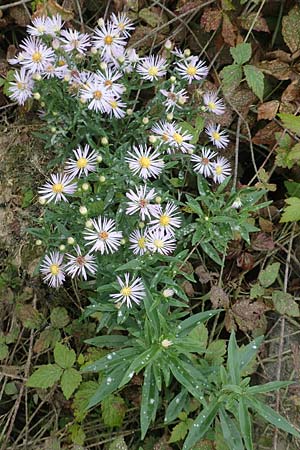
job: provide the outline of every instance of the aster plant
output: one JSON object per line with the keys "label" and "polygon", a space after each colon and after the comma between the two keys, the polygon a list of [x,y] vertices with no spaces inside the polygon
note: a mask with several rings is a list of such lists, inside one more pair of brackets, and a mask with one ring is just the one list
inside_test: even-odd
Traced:
{"label": "aster plant", "polygon": [[[237,235],[249,243],[249,233],[258,229],[248,220],[253,212],[267,203],[257,204],[265,192],[248,187],[237,190],[231,179],[232,163],[227,158],[230,141],[228,131],[222,130],[217,118],[225,112],[226,106],[217,89],[206,90],[205,81],[209,73],[206,63],[199,56],[174,48],[168,41],[158,54],[140,55],[127,42],[135,26],[124,12],[105,20],[100,19],[92,35],[66,28],[60,16],[35,18],[27,30],[29,35],[20,45],[20,51],[10,63],[19,66],[10,85],[10,97],[21,105],[33,98],[38,101],[44,129],[39,135],[56,155],[50,166],[56,169],[38,192],[40,204],[45,205],[42,219],[43,227],[29,230],[44,244],[46,254],[39,265],[44,281],[56,289],[74,278],[82,290],[88,290],[90,302],[85,311],[85,318],[99,312],[98,335],[87,343],[91,345],[119,349],[84,367],[84,371],[103,373],[102,380],[89,403],[90,408],[129,382],[134,375],[143,371],[144,376],[141,406],[141,427],[143,439],[167,391],[169,400],[174,396],[166,410],[166,423],[173,421],[186,406],[191,395],[198,400],[200,412],[189,432],[183,448],[188,450],[210,430],[216,418],[229,420],[241,445],[234,448],[230,434],[223,430],[225,440],[231,449],[252,449],[249,431],[245,435],[245,424],[249,426],[249,410],[256,411],[273,423],[262,403],[254,399],[248,379],[243,379],[243,367],[256,355],[256,343],[239,350],[233,334],[229,346],[241,357],[236,365],[229,353],[227,366],[213,367],[202,359],[208,350],[198,344],[199,325],[223,311],[219,310],[190,313],[189,302],[182,281],[196,282],[185,266],[206,257],[222,266],[228,243]],[[172,380],[177,380],[181,391],[174,395],[170,388]],[[297,434],[282,418],[281,428]]]}

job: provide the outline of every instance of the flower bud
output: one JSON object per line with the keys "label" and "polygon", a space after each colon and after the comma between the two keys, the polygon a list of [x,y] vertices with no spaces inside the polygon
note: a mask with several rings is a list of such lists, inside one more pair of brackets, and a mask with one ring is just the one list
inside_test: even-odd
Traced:
{"label": "flower bud", "polygon": [[171,76],[170,78],[170,82],[174,84],[176,81],[176,77],[175,76]]}
{"label": "flower bud", "polygon": [[59,250],[63,252],[63,250],[64,252],[66,248],[65,245],[61,244],[59,247]]}
{"label": "flower bud", "polygon": [[159,196],[158,195],[155,199],[155,202],[158,204],[160,204],[162,200],[163,199]]}
{"label": "flower bud", "polygon": [[83,183],[82,186],[81,185],[83,191],[88,191],[90,186],[89,183]]}
{"label": "flower bud", "polygon": [[32,75],[32,79],[36,81],[40,81],[42,78],[40,74],[36,73]]}
{"label": "flower bud", "polygon": [[129,116],[133,114],[133,109],[128,108],[126,111],[127,115],[129,115]]}
{"label": "flower bud", "polygon": [[191,50],[187,48],[187,49],[184,50],[184,54],[187,58],[188,57],[191,55]]}
{"label": "flower bud", "polygon": [[42,240],[38,239],[35,241],[35,245],[37,246],[41,246],[42,244]]}
{"label": "flower bud", "polygon": [[161,344],[163,348],[167,348],[170,347],[173,343],[173,342],[167,339],[164,339],[161,343]]}
{"label": "flower bud", "polygon": [[101,155],[98,155],[97,158],[97,162],[100,163],[101,163],[103,159]]}
{"label": "flower bud", "polygon": [[36,100],[40,100],[41,96],[39,92],[35,92],[33,95],[33,98]]}
{"label": "flower bud", "polygon": [[173,113],[168,113],[166,117],[168,121],[172,121],[174,116],[173,117]]}
{"label": "flower bud", "polygon": [[79,209],[80,214],[83,215],[87,215],[88,211],[86,207],[85,206],[81,206]]}
{"label": "flower bud", "polygon": [[100,67],[102,70],[106,70],[107,68],[107,63],[103,62],[100,63]]}
{"label": "flower bud", "polygon": [[69,245],[73,245],[75,243],[75,239],[71,236],[67,238],[67,242]]}
{"label": "flower bud", "polygon": [[138,225],[140,229],[143,229],[145,227],[145,223],[142,221],[140,221]]}
{"label": "flower bud", "polygon": [[162,293],[163,297],[168,298],[173,296],[174,294],[174,290],[172,289],[166,288],[168,289],[164,289],[164,291]]}
{"label": "flower bud", "polygon": [[90,50],[93,55],[96,55],[98,51],[96,47],[93,46],[93,48],[92,46]]}
{"label": "flower bud", "polygon": [[103,145],[107,145],[108,143],[108,139],[106,137],[102,137],[101,140],[101,144]]}
{"label": "flower bud", "polygon": [[145,124],[145,125],[149,123],[149,118],[148,117],[144,117],[142,120],[143,124]]}
{"label": "flower bud", "polygon": [[54,133],[57,131],[56,127],[51,127],[50,130],[53,134]]}
{"label": "flower bud", "polygon": [[164,46],[166,50],[171,50],[173,45],[171,41],[171,40],[168,39],[165,43]]}
{"label": "flower bud", "polygon": [[154,144],[157,140],[157,137],[153,135],[150,135],[149,138],[149,142]]}
{"label": "flower bud", "polygon": [[97,22],[97,23],[99,27],[103,27],[105,24],[105,22],[103,18],[99,18]]}
{"label": "flower bud", "polygon": [[38,200],[41,205],[44,205],[46,203],[46,199],[43,197],[39,197],[39,199]]}
{"label": "flower bud", "polygon": [[93,224],[91,220],[87,220],[85,223],[85,227],[90,229],[93,228]]}

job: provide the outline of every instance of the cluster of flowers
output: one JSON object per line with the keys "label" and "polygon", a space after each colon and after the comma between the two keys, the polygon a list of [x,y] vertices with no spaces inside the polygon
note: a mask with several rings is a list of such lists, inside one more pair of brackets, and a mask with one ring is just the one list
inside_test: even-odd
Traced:
{"label": "cluster of flowers", "polygon": [[[195,153],[198,147],[191,142],[194,137],[173,119],[173,112],[182,110],[189,101],[188,85],[202,82],[208,74],[208,68],[198,56],[191,55],[189,51],[172,50],[172,42],[166,42],[165,48],[172,57],[148,56],[140,58],[133,48],[126,48],[127,40],[134,26],[125,13],[113,14],[106,23],[101,18],[92,36],[72,29],[66,29],[60,16],[35,18],[27,30],[30,35],[20,45],[21,51],[9,63],[20,65],[20,69],[14,73],[14,80],[10,84],[10,97],[22,106],[31,97],[39,99],[38,84],[41,80],[54,79],[66,86],[70,95],[77,99],[90,110],[118,119],[132,115],[133,111],[125,104],[126,82],[132,77],[138,77],[155,85],[163,99],[163,105],[168,113],[167,119],[148,125],[149,141],[152,146],[143,145],[133,146],[124,158],[133,174],[139,176],[143,183],[126,193],[127,200],[126,213],[130,215],[138,213],[141,221],[149,221],[145,229],[134,229],[129,236],[130,248],[135,255],[141,256],[148,252],[166,255],[175,250],[175,229],[181,226],[178,209],[174,203],[169,201],[164,208],[155,202],[157,193],[146,185],[148,179],[158,177],[165,167],[164,156],[176,153],[190,154],[195,172],[221,183],[231,172],[229,161],[206,147],[201,147],[200,154]],[[75,255],[50,252],[43,261],[41,268],[45,280],[50,286],[59,287],[64,281],[66,273],[72,277],[80,275],[87,280],[87,272],[94,275],[98,269],[94,252],[110,254],[117,251],[123,240],[123,231],[117,231],[115,221],[104,216],[89,220],[83,235],[85,245],[91,247],[87,254],[83,254],[79,244],[74,246]],[[52,174],[47,182],[39,191],[42,202],[68,201],[66,196],[72,196],[77,191],[77,183],[75,179],[97,171],[97,163],[103,158],[86,145],[73,150],[74,156],[67,161],[63,173]],[[130,304],[131,300],[137,303],[144,293],[140,277],[132,281],[127,273],[124,282],[118,278],[121,290],[115,298]],[[229,142],[228,136],[217,123],[209,122],[204,130],[209,140],[217,149],[225,149]],[[225,105],[214,90],[203,94],[201,110],[218,116],[224,113]],[[159,89],[159,82],[169,80],[169,89]],[[145,125],[150,121],[144,117],[141,121]],[[98,70],[87,69],[96,66]],[[185,82],[187,90],[181,87]]]}

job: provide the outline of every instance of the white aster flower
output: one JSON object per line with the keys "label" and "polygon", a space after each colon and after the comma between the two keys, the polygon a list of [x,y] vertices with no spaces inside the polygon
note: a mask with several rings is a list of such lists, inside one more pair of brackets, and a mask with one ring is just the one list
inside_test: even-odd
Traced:
{"label": "white aster flower", "polygon": [[108,101],[109,105],[107,109],[107,112],[111,118],[113,116],[118,119],[123,117],[126,115],[126,111],[125,109],[127,105],[125,103],[118,99],[112,99]]}
{"label": "white aster flower", "polygon": [[130,280],[130,276],[129,272],[124,274],[125,279],[124,281],[117,275],[117,280],[121,289],[118,294],[110,294],[110,297],[114,298],[116,303],[121,302],[121,305],[126,302],[126,306],[130,308],[132,307],[132,302],[138,305],[145,295],[145,289],[141,278],[138,278]]}
{"label": "white aster flower", "polygon": [[63,49],[67,52],[71,52],[74,50],[78,51],[79,53],[84,54],[87,50],[90,45],[90,36],[87,34],[78,32],[77,30],[67,29],[69,30],[62,30],[61,33],[60,39],[63,44]]}
{"label": "white aster flower", "polygon": [[68,261],[65,266],[65,272],[73,278],[76,276],[82,275],[85,280],[87,279],[87,272],[90,272],[91,274],[95,274],[97,270],[96,257],[87,253],[84,257],[78,244],[75,248],[76,256],[69,254],[65,255],[68,257]]}
{"label": "white aster flower", "polygon": [[116,15],[113,13],[111,16],[111,20],[114,26],[119,30],[120,34],[124,36],[125,37],[129,37],[130,35],[130,31],[131,31],[135,28],[132,23],[132,22],[125,13],[121,12],[120,14],[120,12]]}
{"label": "white aster flower", "polygon": [[180,109],[181,109],[183,104],[188,100],[188,96],[186,90],[184,89],[179,90],[178,92],[174,92],[175,90],[175,84],[172,84],[171,88],[169,91],[162,89],[160,90],[161,94],[165,96],[166,100],[162,103],[166,106],[167,111],[171,109],[173,112],[176,107]]}
{"label": "white aster flower", "polygon": [[129,237],[129,241],[131,244],[129,247],[133,252],[136,255],[141,255],[141,256],[145,254],[147,250],[147,240],[144,233],[139,229],[137,229],[132,232]]}
{"label": "white aster flower", "polygon": [[72,195],[77,189],[77,185],[69,175],[56,173],[58,174],[51,174],[49,181],[38,190],[40,197],[46,199],[48,203],[53,200],[55,203],[62,200],[64,201],[68,201],[64,194]]}
{"label": "white aster flower", "polygon": [[152,126],[151,131],[153,133],[159,136],[160,141],[160,145],[165,144],[167,144],[171,142],[171,138],[172,130],[169,122],[164,121],[160,121]]}
{"label": "white aster flower", "polygon": [[20,48],[22,48],[21,57],[19,61],[20,64],[31,73],[40,73],[44,71],[46,67],[54,61],[54,51],[48,47],[38,38],[30,37],[26,38],[22,44],[20,44]]}
{"label": "white aster flower", "polygon": [[210,149],[203,147],[202,150],[201,155],[192,154],[191,158],[191,162],[195,163],[193,170],[197,173],[199,173],[205,177],[209,177],[212,175],[213,165],[213,161],[212,161],[217,155],[217,153],[210,150]]}
{"label": "white aster flower", "polygon": [[153,213],[155,219],[151,220],[149,224],[151,227],[151,229],[158,229],[161,231],[169,233],[170,235],[174,235],[174,229],[179,228],[181,224],[181,220],[178,216],[179,212],[177,207],[173,202],[168,202],[164,210],[159,204],[157,208]]}
{"label": "white aster flower", "polygon": [[32,90],[34,85],[34,81],[32,79],[31,74],[27,73],[26,68],[21,68],[21,70],[14,73],[14,77],[15,81],[9,83],[9,95],[11,99],[18,102],[18,104],[23,105],[28,98],[32,97]]}
{"label": "white aster flower", "polygon": [[44,275],[43,280],[47,283],[52,287],[57,288],[62,285],[65,279],[64,269],[63,262],[63,255],[56,251],[54,252],[50,252],[50,254],[45,256],[40,268],[40,272]]}
{"label": "white aster flower", "polygon": [[210,137],[209,138],[212,142],[217,148],[226,148],[229,142],[229,138],[225,131],[224,130],[220,131],[220,124],[216,125],[217,124],[208,124],[206,128],[205,129],[206,134]]}
{"label": "white aster flower", "polygon": [[151,216],[158,206],[150,203],[157,195],[153,187],[147,194],[147,187],[145,184],[144,186],[140,186],[136,188],[136,193],[132,190],[126,193],[126,197],[131,201],[127,203],[128,206],[126,210],[127,214],[131,215],[137,212],[139,212],[142,220],[144,221],[146,217],[151,218]]}
{"label": "white aster flower", "polygon": [[218,157],[216,161],[216,162],[213,163],[213,171],[212,169],[213,174],[213,178],[214,182],[218,183],[222,183],[231,173],[231,169],[229,161],[223,157]]}
{"label": "white aster flower", "polygon": [[159,56],[150,56],[141,59],[136,69],[143,79],[152,81],[157,80],[162,77],[166,74],[166,59]]}
{"label": "white aster flower", "polygon": [[173,236],[170,232],[166,232],[157,228],[149,230],[147,234],[148,248],[153,253],[157,252],[164,255],[167,255],[175,250],[176,246],[176,241]]}
{"label": "white aster flower", "polygon": [[125,89],[124,85],[115,82],[122,77],[122,73],[121,73],[117,71],[113,71],[111,68],[107,67],[103,73],[99,71],[95,74],[95,81],[97,81],[105,86],[107,90],[111,92],[113,96],[114,96],[118,97],[122,95]]}
{"label": "white aster flower", "polygon": [[149,177],[157,178],[161,172],[164,166],[164,161],[160,158],[160,154],[156,151],[152,151],[151,147],[147,148],[148,147],[140,145],[137,147],[133,147],[134,152],[128,152],[129,157],[125,157],[125,160],[129,163],[129,167],[135,175],[138,175],[144,179],[151,178]]}
{"label": "white aster flower", "polygon": [[65,75],[66,71],[68,67],[67,65],[61,66],[55,66],[54,64],[50,63],[47,65],[46,65],[43,72],[41,72],[42,77],[47,79],[55,77],[62,79]]}
{"label": "white aster flower", "polygon": [[225,105],[223,100],[218,98],[217,93],[212,91],[208,91],[210,92],[206,92],[203,96],[203,100],[204,104],[209,112],[211,112],[217,115],[221,115],[224,114],[225,110]]}
{"label": "white aster flower", "polygon": [[108,62],[118,58],[124,54],[124,48],[126,44],[126,40],[121,36],[119,31],[116,26],[112,23],[108,23],[107,25],[103,24],[100,28],[95,28],[95,34],[93,38],[93,43],[94,47],[100,50],[100,53],[104,60]]}
{"label": "white aster flower", "polygon": [[196,56],[192,56],[181,62],[176,62],[176,70],[181,77],[188,80],[189,84],[194,80],[201,80],[205,79],[208,73],[208,69],[204,62]]}
{"label": "white aster flower", "polygon": [[58,14],[56,15],[51,17],[47,17],[46,21],[47,33],[48,34],[52,35],[50,36],[55,36],[60,33],[60,31],[63,25],[62,21],[62,17]]}
{"label": "white aster flower", "polygon": [[83,149],[79,145],[77,149],[73,150],[74,156],[75,154],[76,159],[69,159],[66,164],[65,172],[73,178],[77,176],[80,177],[84,173],[85,176],[87,176],[89,172],[94,172],[97,168],[97,156],[98,156],[94,150],[90,151],[90,147],[86,144]]}
{"label": "white aster flower", "polygon": [[45,16],[41,16],[43,17],[38,17],[32,20],[32,25],[28,25],[27,28],[27,33],[33,36],[41,36],[48,33],[47,26],[47,17]]}
{"label": "white aster flower", "polygon": [[170,139],[169,142],[169,146],[167,150],[168,153],[172,153],[173,149],[181,151],[182,153],[186,153],[189,152],[195,148],[195,146],[194,145],[189,143],[188,141],[192,140],[193,136],[184,131],[181,130],[183,129],[174,122],[171,122],[168,127],[169,131],[169,135]]}
{"label": "white aster flower", "polygon": [[100,251],[101,254],[107,253],[107,254],[116,252],[120,246],[120,242],[122,238],[122,231],[115,231],[115,222],[114,220],[99,216],[98,219],[91,219],[92,224],[93,228],[86,228],[84,232],[84,239],[88,241],[86,245],[92,245],[90,252],[96,251]]}
{"label": "white aster flower", "polygon": [[106,113],[110,110],[110,106],[109,102],[113,100],[113,98],[104,85],[97,82],[91,82],[80,90],[80,95],[82,99],[89,102],[88,109],[103,112],[101,113]]}
{"label": "white aster flower", "polygon": [[235,209],[239,209],[242,205],[242,202],[240,197],[236,197],[235,201],[232,203],[231,207]]}

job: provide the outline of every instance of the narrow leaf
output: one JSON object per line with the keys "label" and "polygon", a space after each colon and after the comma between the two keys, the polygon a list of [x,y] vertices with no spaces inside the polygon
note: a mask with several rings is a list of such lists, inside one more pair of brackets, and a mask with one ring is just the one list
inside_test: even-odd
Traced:
{"label": "narrow leaf", "polygon": [[156,386],[155,380],[152,369],[151,363],[146,369],[144,375],[144,382],[142,390],[142,397],[140,413],[141,433],[141,439],[144,439],[148,429],[151,422],[155,420],[157,408],[158,408],[159,392]]}
{"label": "narrow leaf", "polygon": [[244,442],[245,442],[246,448],[248,450],[253,450],[252,435],[252,431],[251,420],[249,412],[246,404],[243,397],[239,397],[238,408],[238,416],[241,430]]}
{"label": "narrow leaf", "polygon": [[186,439],[183,445],[183,450],[190,450],[194,444],[205,436],[216,416],[219,409],[220,405],[217,400],[212,400],[209,405],[200,412],[192,426]]}

